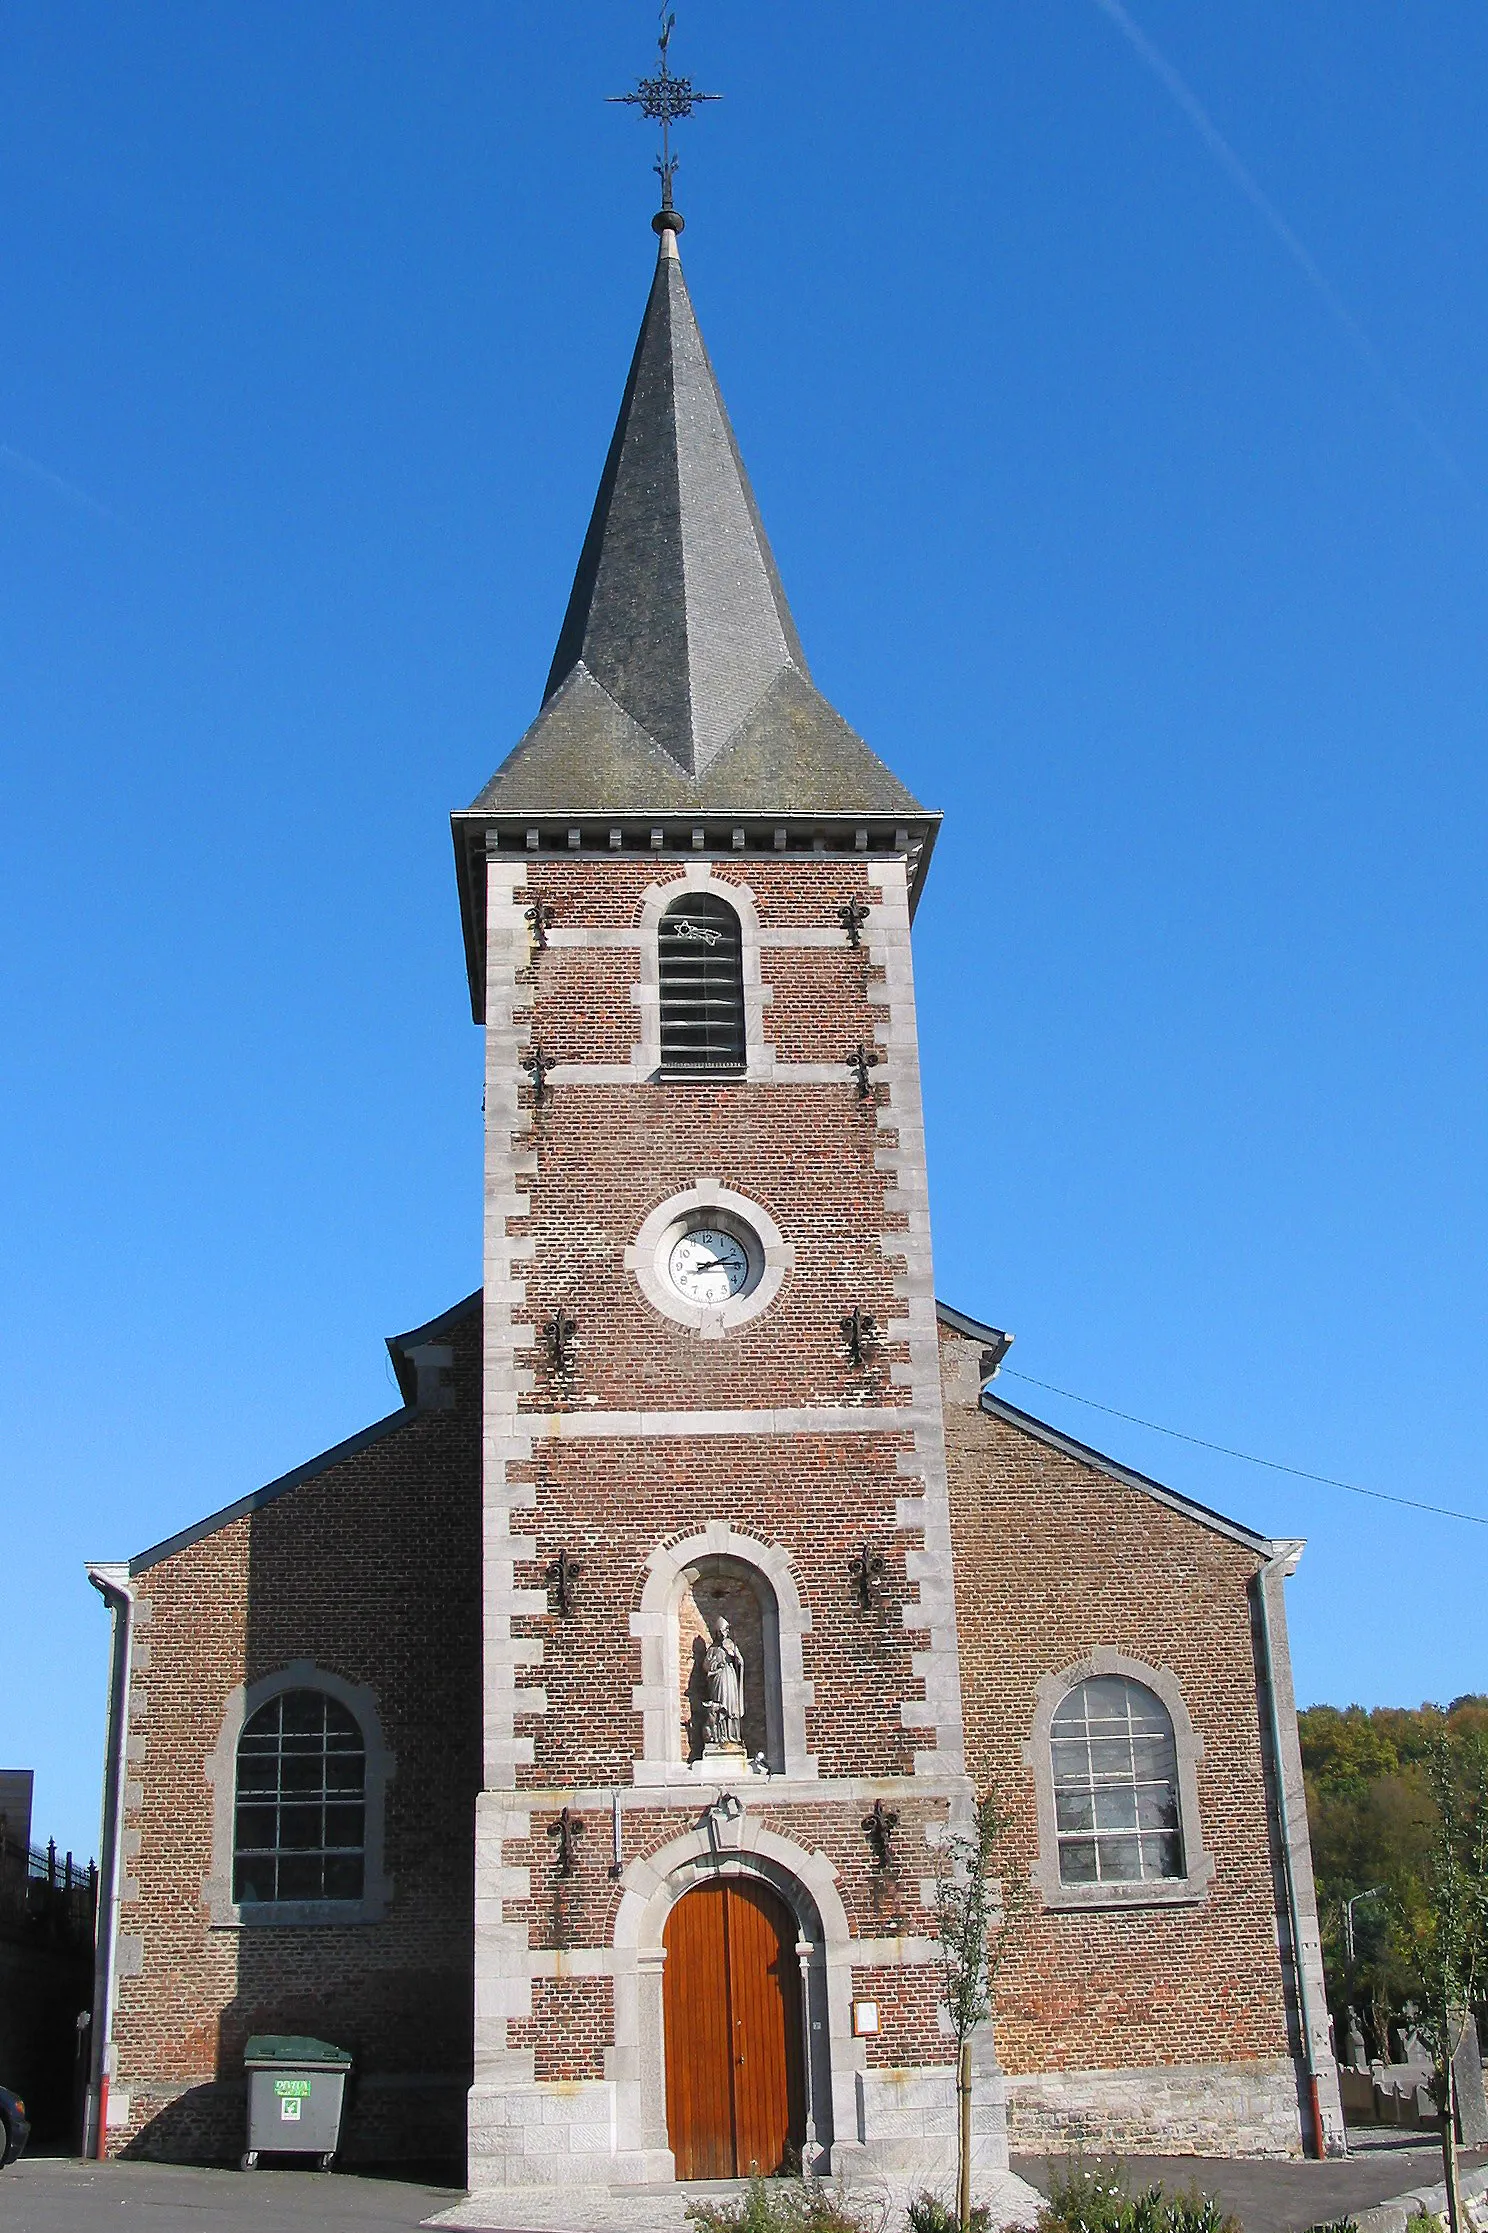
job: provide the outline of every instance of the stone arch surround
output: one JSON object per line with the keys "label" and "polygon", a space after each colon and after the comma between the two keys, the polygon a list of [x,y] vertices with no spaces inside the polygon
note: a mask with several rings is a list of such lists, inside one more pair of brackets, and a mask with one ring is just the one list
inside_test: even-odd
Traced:
{"label": "stone arch surround", "polygon": [[[236,1685],[228,1695],[217,1738],[204,1763],[204,1777],[212,1792],[212,1869],[202,1886],[202,1899],[214,1926],[228,1928],[263,1926],[274,1929],[380,1922],[387,1912],[394,1888],[384,1866],[386,1792],[398,1764],[385,1742],[375,1694],[371,1686],[355,1684],[326,1666],[301,1657],[252,1681]],[[325,1692],[349,1711],[361,1727],[365,1753],[365,1872],[363,1897],[358,1901],[282,1901],[263,1907],[235,1904],[232,1895],[235,1808],[238,1742],[247,1720],[274,1696],[296,1688]]]}
{"label": "stone arch surround", "polygon": [[[1024,1763],[1032,1770],[1035,1789],[1040,1848],[1029,1878],[1045,1909],[1152,1907],[1198,1903],[1207,1896],[1217,1865],[1204,1843],[1196,1770],[1205,1753],[1204,1740],[1194,1727],[1181,1684],[1174,1672],[1102,1645],[1076,1664],[1045,1675],[1038,1687],[1031,1733],[1023,1748]],[[1104,1674],[1125,1676],[1155,1694],[1167,1712],[1174,1736],[1185,1871],[1181,1878],[1135,1882],[1067,1885],[1060,1880],[1050,1741],[1054,1714],[1067,1695],[1087,1678]]]}
{"label": "stone arch surround", "polygon": [[746,1040],[746,1082],[774,1077],[776,1056],[764,1039],[763,1010],[772,1000],[771,988],[763,982],[761,963],[761,928],[757,898],[747,882],[719,876],[707,862],[687,862],[645,892],[639,908],[640,978],[631,995],[638,1011],[640,1040],[633,1059],[635,1076],[652,1078],[661,1066],[660,993],[658,934],[661,916],[674,901],[691,893],[710,893],[724,900],[739,917]]}
{"label": "stone arch surround", "polygon": [[630,2080],[638,2147],[650,2158],[670,2153],[666,2125],[663,1991],[664,1933],[672,1910],[688,1892],[724,1876],[754,1878],[782,1896],[796,1917],[809,2035],[808,2145],[816,2148],[815,2168],[843,2168],[833,2137],[855,2130],[857,2073],[864,2053],[852,2035],[852,1955],[848,1922],[831,1861],[764,1827],[748,1813],[730,1819],[711,1809],[705,1826],[695,1827],[624,1870],[614,1928],[615,1974],[615,2036],[613,2076]]}
{"label": "stone arch surround", "polygon": [[721,1520],[711,1520],[700,1533],[658,1545],[648,1559],[638,1606],[630,1614],[630,1633],[641,1645],[642,1681],[632,1691],[632,1704],[643,1720],[642,1758],[634,1764],[636,1785],[717,1780],[716,1768],[683,1760],[677,1706],[679,1666],[678,1610],[691,1567],[704,1560],[721,1559],[755,1570],[773,1595],[778,1676],[779,1750],[785,1778],[815,1780],[818,1761],[807,1752],[806,1711],[813,1702],[813,1687],[804,1674],[802,1640],[812,1625],[792,1558],[782,1545],[737,1533]]}

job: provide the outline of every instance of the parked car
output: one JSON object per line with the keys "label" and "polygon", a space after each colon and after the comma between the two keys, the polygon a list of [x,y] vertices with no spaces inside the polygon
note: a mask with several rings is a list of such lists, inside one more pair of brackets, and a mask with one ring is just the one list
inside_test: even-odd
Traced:
{"label": "parked car", "polygon": [[4,2087],[0,2087],[0,2155],[0,2167],[15,2161],[23,2154],[30,2135],[30,2124],[27,2118],[24,2100]]}

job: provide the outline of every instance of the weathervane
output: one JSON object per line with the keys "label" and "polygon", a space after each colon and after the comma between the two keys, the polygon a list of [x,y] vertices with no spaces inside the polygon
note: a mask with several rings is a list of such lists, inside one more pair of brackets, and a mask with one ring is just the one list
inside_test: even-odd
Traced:
{"label": "weathervane", "polygon": [[673,124],[688,117],[699,103],[721,99],[717,94],[696,92],[689,77],[672,75],[668,62],[668,49],[676,17],[664,4],[660,12],[659,65],[654,75],[641,78],[633,91],[607,98],[614,103],[638,107],[646,118],[661,124],[661,154],[654,167],[661,181],[663,214],[673,213],[672,183],[679,159],[670,150],[670,130]]}

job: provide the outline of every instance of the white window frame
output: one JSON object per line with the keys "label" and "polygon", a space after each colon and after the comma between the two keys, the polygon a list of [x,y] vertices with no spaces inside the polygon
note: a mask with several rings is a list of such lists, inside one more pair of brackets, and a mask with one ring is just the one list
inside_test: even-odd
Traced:
{"label": "white window frame", "polygon": [[[385,1869],[385,1803],[387,1786],[396,1771],[396,1760],[385,1744],[373,1691],[305,1659],[231,1691],[215,1746],[205,1762],[205,1778],[212,1791],[212,1872],[203,1882],[203,1896],[213,1928],[294,1927],[370,1924],[383,1919],[392,1898],[393,1884]],[[362,1732],[365,1754],[364,1882],[361,1899],[235,1903],[233,1896],[238,1743],[248,1719],[278,1694],[301,1689],[324,1692],[353,1714]]]}
{"label": "white window frame", "polygon": [[[1204,1901],[1216,1869],[1214,1859],[1204,1846],[1197,1785],[1197,1765],[1204,1756],[1204,1742],[1194,1728],[1179,1682],[1171,1670],[1156,1668],[1108,1647],[1100,1647],[1082,1662],[1045,1676],[1038,1686],[1032,1730],[1022,1753],[1034,1776],[1038,1823],[1038,1856],[1029,1875],[1045,1910],[1193,1905]],[[1180,1877],[1072,1884],[1061,1881],[1051,1746],[1053,1717],[1071,1691],[1097,1675],[1122,1675],[1157,1695],[1170,1717],[1175,1746],[1179,1811],[1185,1874]]]}

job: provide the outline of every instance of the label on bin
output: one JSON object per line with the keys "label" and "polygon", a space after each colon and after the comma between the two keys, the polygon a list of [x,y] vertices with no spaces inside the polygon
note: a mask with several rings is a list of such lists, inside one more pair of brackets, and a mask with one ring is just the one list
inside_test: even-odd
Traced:
{"label": "label on bin", "polygon": [[280,2102],[281,2120],[298,2121],[301,2116],[302,2102],[301,2097],[283,2097]]}
{"label": "label on bin", "polygon": [[274,2092],[276,2097],[282,2100],[296,2100],[308,2098],[311,2091],[311,2079],[300,2077],[279,2077],[274,2080]]}

